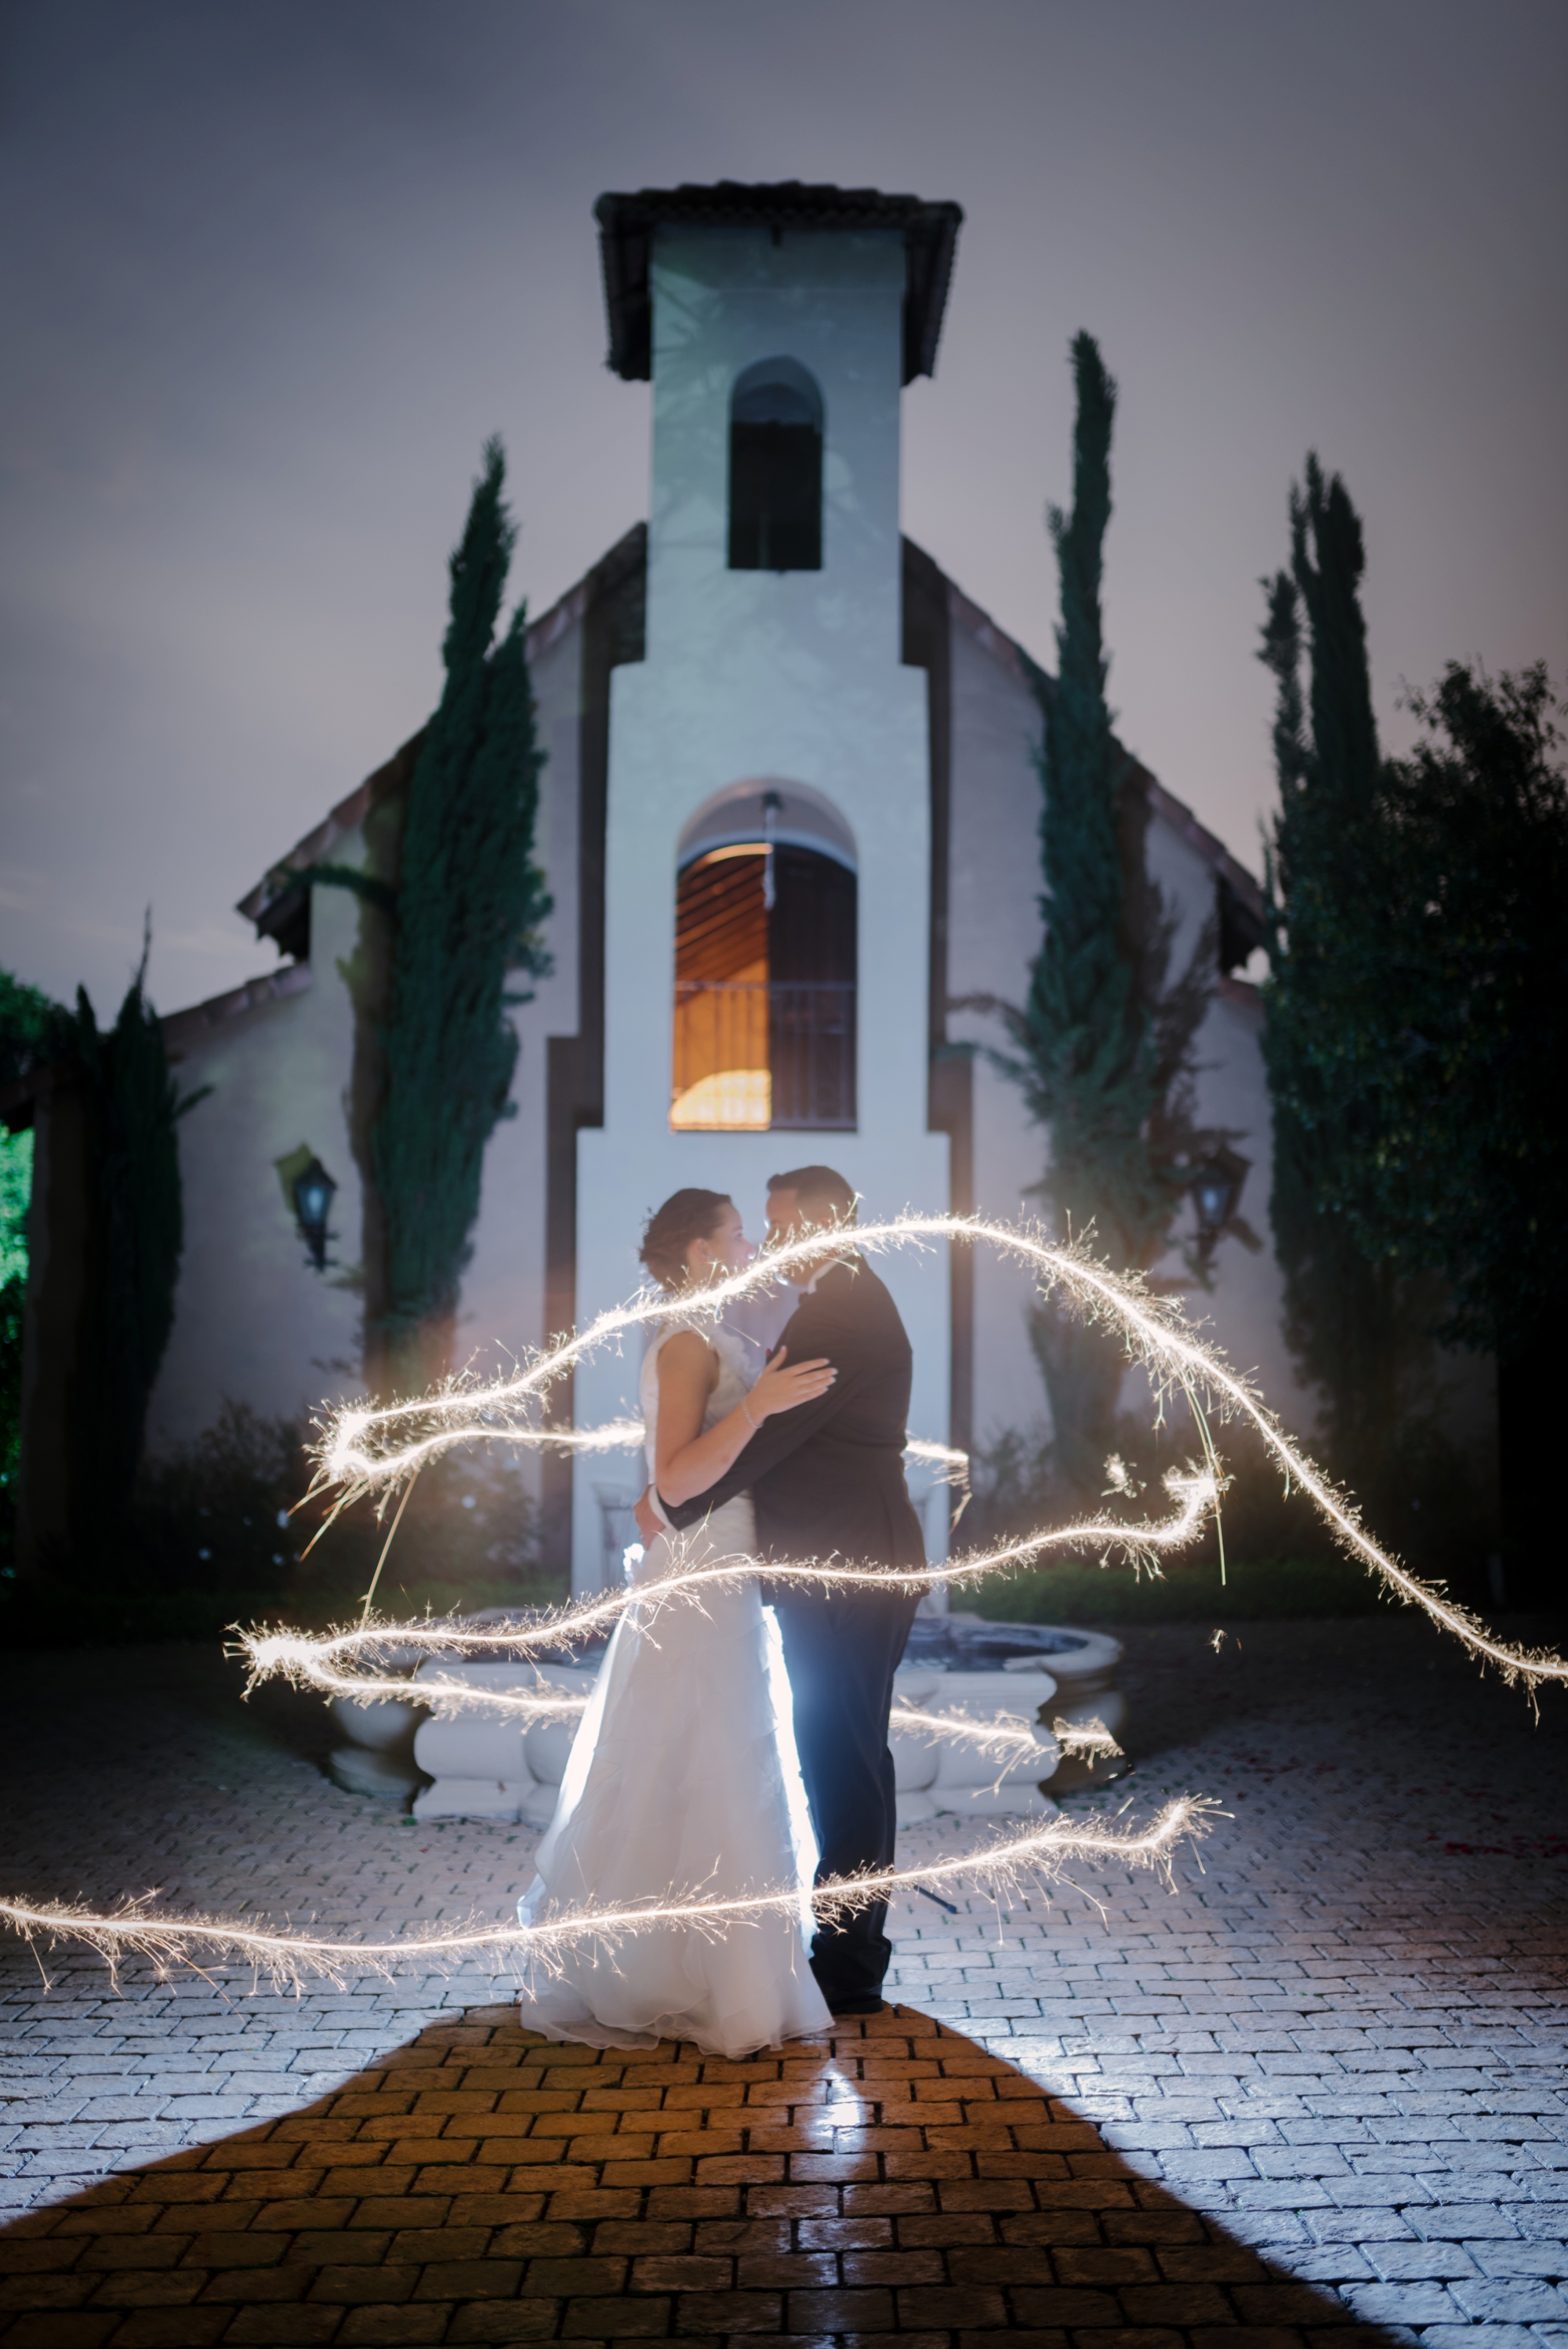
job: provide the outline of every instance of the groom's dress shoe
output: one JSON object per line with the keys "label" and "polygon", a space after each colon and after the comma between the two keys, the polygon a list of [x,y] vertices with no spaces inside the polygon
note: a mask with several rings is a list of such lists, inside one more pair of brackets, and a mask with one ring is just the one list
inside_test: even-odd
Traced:
{"label": "groom's dress shoe", "polygon": [[836,2019],[849,2019],[879,2014],[886,2011],[886,2002],[879,1997],[862,1997],[836,2000],[830,1996],[827,2000],[830,2014]]}

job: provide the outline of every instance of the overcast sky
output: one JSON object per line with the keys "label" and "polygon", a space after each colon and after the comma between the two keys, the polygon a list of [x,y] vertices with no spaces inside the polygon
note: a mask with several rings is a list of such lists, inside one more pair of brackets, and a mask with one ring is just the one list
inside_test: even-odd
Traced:
{"label": "overcast sky", "polygon": [[1120,383],[1107,599],[1112,697],[1128,742],[1250,864],[1271,793],[1257,578],[1284,555],[1287,488],[1310,446],[1344,474],[1367,524],[1369,617],[1379,710],[1390,742],[1406,739],[1397,695],[1456,656],[1568,670],[1568,435],[1564,435],[1568,12],[1558,0],[26,0],[6,11],[0,230],[4,641],[0,653],[0,959],[60,997],[82,981],[112,1009],[152,905],[154,999],[174,1009],[271,966],[232,901],[423,719],[438,691],[445,566],[486,432],[504,433],[521,538],[513,583],[540,611],[646,510],[648,392],[607,374],[592,202],[603,189],[796,176],[958,200],[966,212],[936,378],[905,395],[904,527],[1001,623],[1048,662],[1056,596],[1042,508],[1069,490],[1070,335],[1088,326]]}

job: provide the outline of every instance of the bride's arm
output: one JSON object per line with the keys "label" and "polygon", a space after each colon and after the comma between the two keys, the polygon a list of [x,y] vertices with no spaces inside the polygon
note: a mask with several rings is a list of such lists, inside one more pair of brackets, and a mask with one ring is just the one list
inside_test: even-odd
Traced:
{"label": "bride's arm", "polygon": [[696,1498],[726,1474],[766,1418],[820,1396],[831,1387],[837,1372],[824,1358],[793,1366],[787,1364],[783,1348],[769,1364],[745,1400],[704,1434],[700,1424],[717,1373],[714,1350],[695,1331],[680,1330],[663,1345],[657,1361],[658,1396],[655,1484],[663,1499],[677,1505]]}

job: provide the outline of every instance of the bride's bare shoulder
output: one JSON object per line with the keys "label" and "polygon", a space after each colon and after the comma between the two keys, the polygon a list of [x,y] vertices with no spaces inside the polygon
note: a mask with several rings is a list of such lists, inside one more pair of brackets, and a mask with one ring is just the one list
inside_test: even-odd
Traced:
{"label": "bride's bare shoulder", "polygon": [[678,1395],[709,1395],[718,1381],[718,1358],[700,1330],[672,1330],[660,1344],[660,1361],[656,1361],[661,1396],[668,1402]]}
{"label": "bride's bare shoulder", "polygon": [[710,1378],[717,1365],[717,1357],[709,1341],[699,1330],[690,1327],[679,1327],[668,1332],[661,1340],[656,1360],[660,1380],[671,1374],[684,1381],[696,1377]]}

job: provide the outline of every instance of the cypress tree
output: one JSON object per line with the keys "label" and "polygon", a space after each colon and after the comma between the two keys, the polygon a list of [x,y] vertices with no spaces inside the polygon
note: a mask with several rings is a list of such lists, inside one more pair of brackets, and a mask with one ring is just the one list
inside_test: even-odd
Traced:
{"label": "cypress tree", "polygon": [[[144,990],[150,936],[112,1028],[102,1031],[85,988],[71,1012],[0,971],[0,1072],[12,1079],[51,1061],[65,1064],[79,1100],[85,1221],[81,1300],[67,1388],[64,1432],[69,1507],[63,1564],[95,1579],[108,1572],[122,1533],[143,1449],[148,1406],[172,1327],[184,1228],[177,1122],[206,1094],[206,1087],[181,1099],[170,1073],[160,1023]],[[0,1295],[0,1483],[9,1486],[18,1465],[21,1354],[26,1275],[25,1224],[13,1234],[19,1262]]]}
{"label": "cypress tree", "polygon": [[98,1578],[108,1571],[141,1459],[148,1405],[171,1330],[183,1236],[182,1195],[177,1122],[203,1097],[206,1089],[181,1099],[170,1074],[160,1022],[145,995],[146,950],[112,1028],[101,1032],[86,989],[79,989],[75,1014],[64,1017],[58,1039],[74,1061],[84,1108],[87,1237],[83,1304],[66,1406],[72,1487],[71,1554],[76,1570]]}
{"label": "cypress tree", "polygon": [[1295,578],[1306,609],[1311,638],[1311,703],[1314,805],[1331,823],[1363,825],[1371,812],[1381,764],[1372,706],[1367,633],[1359,597],[1366,554],[1361,524],[1339,475],[1326,480],[1315,453],[1308,454],[1304,489],[1293,489],[1291,503],[1292,554]]}
{"label": "cypress tree", "polygon": [[[1361,524],[1339,476],[1326,478],[1315,454],[1308,456],[1304,486],[1291,492],[1292,570],[1264,583],[1268,608],[1259,656],[1276,678],[1274,749],[1281,803],[1269,854],[1268,1018],[1264,1045],[1274,1115],[1274,1167],[1270,1215],[1284,1282],[1287,1338],[1307,1381],[1322,1393],[1324,1435],[1336,1469],[1367,1491],[1387,1461],[1400,1415],[1399,1368],[1407,1345],[1393,1267],[1372,1259],[1335,1199],[1336,1171],[1353,1142],[1342,1077],[1357,1026],[1372,1010],[1353,978],[1387,885],[1376,813],[1380,771],[1360,588],[1366,561]],[[1305,649],[1311,680],[1305,710],[1299,677]]]}
{"label": "cypress tree", "polygon": [[[1214,936],[1206,929],[1184,974],[1170,988],[1165,981],[1173,922],[1142,871],[1141,828],[1130,803],[1132,763],[1116,740],[1109,705],[1101,606],[1104,538],[1111,510],[1109,458],[1117,393],[1093,336],[1081,332],[1071,346],[1077,397],[1072,512],[1049,510],[1061,595],[1056,680],[1037,679],[1043,712],[1041,840],[1043,938],[1022,1007],[985,1001],[1006,1021],[1015,1050],[992,1058],[1021,1088],[1032,1115],[1049,1133],[1050,1169],[1039,1186],[1059,1235],[1087,1235],[1118,1269],[1146,1269],[1164,1251],[1190,1170],[1184,1161],[1204,1141],[1191,1123],[1191,1046],[1205,1006]],[[1124,1355],[1116,1338],[1046,1306],[1032,1311],[1029,1330],[1052,1409],[1054,1473],[1073,1492],[1098,1492],[1114,1430]]]}
{"label": "cypress tree", "polygon": [[550,907],[532,853],[542,756],[537,746],[521,608],[498,645],[493,640],[516,533],[501,500],[505,461],[499,440],[489,441],[462,538],[450,559],[449,619],[443,647],[447,680],[408,785],[394,903],[389,1007],[380,1038],[380,1100],[371,1125],[369,1155],[385,1230],[380,1284],[366,1317],[372,1384],[405,1390],[427,1384],[448,1367],[459,1288],[479,1209],[485,1144],[507,1109],[518,1041],[504,1016],[508,969],[543,968],[532,933]]}
{"label": "cypress tree", "polygon": [[1057,559],[1061,608],[1055,686],[1045,700],[1040,831],[1046,931],[1024,1010],[1031,1040],[1031,1106],[1052,1134],[1051,1195],[1060,1213],[1078,1228],[1098,1217],[1103,1243],[1121,1265],[1137,1261],[1151,1206],[1143,1154],[1135,1146],[1150,1105],[1150,1045],[1128,947],[1118,801],[1130,763],[1115,741],[1108,703],[1100,599],[1104,536],[1110,512],[1109,450],[1117,392],[1092,337],[1080,333],[1072,347],[1078,397],[1072,512],[1052,508],[1048,520]]}

